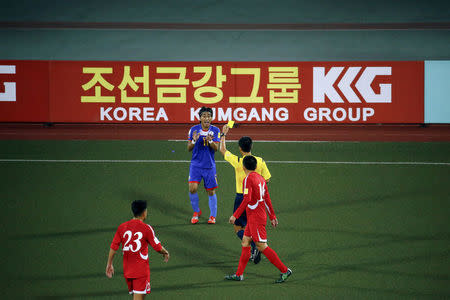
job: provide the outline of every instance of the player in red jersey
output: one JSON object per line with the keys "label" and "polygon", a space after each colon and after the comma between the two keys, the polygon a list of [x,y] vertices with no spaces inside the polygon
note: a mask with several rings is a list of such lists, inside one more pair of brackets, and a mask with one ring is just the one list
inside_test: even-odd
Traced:
{"label": "player in red jersey", "polygon": [[268,211],[272,226],[275,227],[279,224],[275,214],[268,191],[265,179],[259,174],[255,172],[257,164],[256,158],[250,155],[244,157],[243,161],[243,165],[246,176],[243,183],[244,194],[244,198],[240,206],[230,218],[229,221],[232,225],[245,209],[247,216],[247,225],[244,232],[244,236],[242,240],[242,250],[239,262],[238,268],[235,274],[227,275],[224,279],[240,281],[243,280],[243,273],[251,255],[251,241],[255,241],[258,250],[266,256],[270,262],[280,270],[280,278],[275,282],[280,283],[285,281],[293,272],[283,264],[275,251],[270,248],[267,244],[266,224],[267,220],[266,209]]}
{"label": "player in red jersey", "polygon": [[165,263],[169,260],[170,254],[161,244],[155,235],[153,228],[150,225],[143,223],[147,216],[147,202],[143,200],[137,200],[132,203],[131,207],[134,215],[134,218],[120,225],[117,230],[111,244],[106,269],[106,276],[110,278],[114,275],[113,259],[118,249],[120,244],[122,244],[123,256],[123,264],[124,276],[128,286],[129,293],[133,295],[133,299],[144,299],[146,294],[151,293],[150,280],[150,274],[148,254],[148,244],[150,244],[154,250],[163,255]]}

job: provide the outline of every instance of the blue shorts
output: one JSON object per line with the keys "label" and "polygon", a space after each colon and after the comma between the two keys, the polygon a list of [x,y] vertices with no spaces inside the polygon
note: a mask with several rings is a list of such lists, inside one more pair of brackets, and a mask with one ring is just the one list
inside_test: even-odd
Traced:
{"label": "blue shorts", "polygon": [[[246,227],[247,223],[247,218],[245,210],[244,211],[239,218],[235,220],[235,225],[243,227]],[[233,213],[238,209],[243,200],[243,194],[239,193],[236,193],[235,201],[234,204],[234,208]]]}
{"label": "blue shorts", "polygon": [[218,187],[216,171],[215,167],[211,168],[204,168],[196,167],[191,165],[190,167],[189,176],[189,183],[193,182],[200,183],[203,177],[204,185],[205,189],[208,190],[212,190],[217,188]]}

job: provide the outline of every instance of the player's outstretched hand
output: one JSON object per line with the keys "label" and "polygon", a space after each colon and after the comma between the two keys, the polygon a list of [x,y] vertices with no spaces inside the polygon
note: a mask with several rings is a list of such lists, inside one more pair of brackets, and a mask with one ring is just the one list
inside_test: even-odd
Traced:
{"label": "player's outstretched hand", "polygon": [[164,263],[165,261],[167,263],[169,261],[170,255],[168,251],[167,253],[163,254],[164,259]]}
{"label": "player's outstretched hand", "polygon": [[232,224],[234,224],[236,219],[236,216],[235,218],[233,214],[229,219],[229,223]]}
{"label": "player's outstretched hand", "polygon": [[200,135],[201,134],[196,131],[194,131],[193,134],[193,140],[195,143],[198,139]]}
{"label": "player's outstretched hand", "polygon": [[212,134],[208,134],[206,138],[207,142],[209,143],[213,141],[214,135]]}
{"label": "player's outstretched hand", "polygon": [[276,217],[275,219],[271,220],[271,223],[273,227],[276,227],[278,225],[278,221]]}
{"label": "player's outstretched hand", "polygon": [[111,265],[107,265],[106,270],[106,275],[108,278],[112,278],[112,277],[114,274],[114,268],[112,264]]}

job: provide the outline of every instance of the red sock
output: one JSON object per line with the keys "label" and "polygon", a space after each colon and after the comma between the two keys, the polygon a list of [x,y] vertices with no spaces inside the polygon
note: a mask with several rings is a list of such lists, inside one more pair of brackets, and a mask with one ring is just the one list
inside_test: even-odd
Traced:
{"label": "red sock", "polygon": [[245,268],[250,258],[251,254],[251,247],[242,247],[242,250],[239,262],[238,268],[236,272],[236,275],[241,276],[239,275],[243,275]]}
{"label": "red sock", "polygon": [[267,247],[262,253],[266,256],[271,263],[279,269],[281,273],[286,273],[288,268],[283,264],[275,251],[269,247]]}

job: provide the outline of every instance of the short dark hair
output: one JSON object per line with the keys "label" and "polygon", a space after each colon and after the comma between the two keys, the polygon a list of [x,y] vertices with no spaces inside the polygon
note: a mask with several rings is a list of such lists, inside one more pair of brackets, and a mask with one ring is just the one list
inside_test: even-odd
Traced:
{"label": "short dark hair", "polygon": [[245,156],[243,160],[243,164],[246,169],[252,171],[256,170],[257,165],[257,161],[255,157],[250,155],[246,156]]}
{"label": "short dark hair", "polygon": [[143,212],[147,209],[147,201],[143,200],[136,200],[132,202],[131,207],[132,211],[134,216],[137,217],[141,216]]}
{"label": "short dark hair", "polygon": [[200,119],[203,112],[207,112],[211,113],[211,117],[213,117],[213,112],[212,108],[203,106],[204,107],[201,107],[198,114],[198,115]]}
{"label": "short dark hair", "polygon": [[240,148],[241,148],[243,152],[251,152],[252,146],[252,140],[251,138],[247,136],[244,136],[240,138],[238,142]]}

